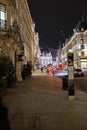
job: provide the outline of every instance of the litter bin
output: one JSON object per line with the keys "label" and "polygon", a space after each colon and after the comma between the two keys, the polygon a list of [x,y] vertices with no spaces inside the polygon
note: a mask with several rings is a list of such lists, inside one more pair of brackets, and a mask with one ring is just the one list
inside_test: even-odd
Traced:
{"label": "litter bin", "polygon": [[62,83],[63,87],[64,90],[68,90],[68,76],[64,76],[62,79]]}

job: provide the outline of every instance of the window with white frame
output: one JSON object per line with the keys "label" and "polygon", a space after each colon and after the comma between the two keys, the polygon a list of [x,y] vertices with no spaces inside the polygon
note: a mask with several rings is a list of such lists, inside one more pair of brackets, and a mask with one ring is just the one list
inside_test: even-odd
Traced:
{"label": "window with white frame", "polygon": [[0,27],[2,28],[6,28],[6,6],[0,3]]}

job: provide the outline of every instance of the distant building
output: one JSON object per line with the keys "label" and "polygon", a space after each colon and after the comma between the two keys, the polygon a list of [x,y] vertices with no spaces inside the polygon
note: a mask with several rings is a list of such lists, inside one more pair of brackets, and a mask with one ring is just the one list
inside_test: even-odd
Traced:
{"label": "distant building", "polygon": [[57,64],[61,63],[61,51],[60,47],[57,51],[56,60]]}
{"label": "distant building", "polygon": [[43,52],[41,54],[40,52],[39,63],[40,65],[47,66],[48,64],[52,64],[53,63],[52,56],[51,52],[45,52],[47,53]]}
{"label": "distant building", "polygon": [[50,52],[49,50],[49,52],[44,52],[40,53],[39,62],[40,65],[47,66],[48,64],[52,64],[53,66],[57,66],[61,61],[61,51],[62,50],[58,49],[59,50],[53,49],[53,51],[55,54],[56,55],[52,55],[52,51],[51,53],[52,50],[52,48]]}

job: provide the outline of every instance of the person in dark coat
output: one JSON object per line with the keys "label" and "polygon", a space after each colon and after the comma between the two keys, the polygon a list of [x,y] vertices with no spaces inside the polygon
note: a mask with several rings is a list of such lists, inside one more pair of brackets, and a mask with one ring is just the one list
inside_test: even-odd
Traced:
{"label": "person in dark coat", "polygon": [[32,74],[32,62],[31,61],[27,63],[27,67],[28,75],[31,76]]}

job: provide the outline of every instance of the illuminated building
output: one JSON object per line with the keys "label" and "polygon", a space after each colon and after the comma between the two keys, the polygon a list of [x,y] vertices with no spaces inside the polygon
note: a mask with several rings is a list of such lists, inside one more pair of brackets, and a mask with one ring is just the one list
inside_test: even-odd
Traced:
{"label": "illuminated building", "polygon": [[[21,81],[22,80],[21,75],[21,70],[24,63],[31,60],[34,65],[37,58],[38,57],[36,57],[39,49],[39,45],[38,44],[39,40],[39,36],[35,31],[35,24],[33,22],[29,8],[27,1],[28,0],[0,0],[0,53],[4,53],[10,57],[13,62],[15,66],[16,72],[16,76],[17,80]],[[35,50],[35,54],[34,52]]]}
{"label": "illuminated building", "polygon": [[74,31],[72,37],[71,35],[70,39],[66,40],[66,42],[62,49],[61,50],[61,56],[62,64],[63,62],[67,69],[67,51],[68,53],[69,49],[72,49],[73,50],[74,58],[74,66],[75,68],[80,67],[83,69],[84,67],[87,68],[87,24],[84,22],[79,22],[76,27],[73,31]]}
{"label": "illuminated building", "polygon": [[48,52],[45,53],[45,52],[41,53],[40,52],[40,57],[39,61],[40,65],[47,66],[48,64],[52,64],[53,63],[52,56],[51,52],[46,53]]}

